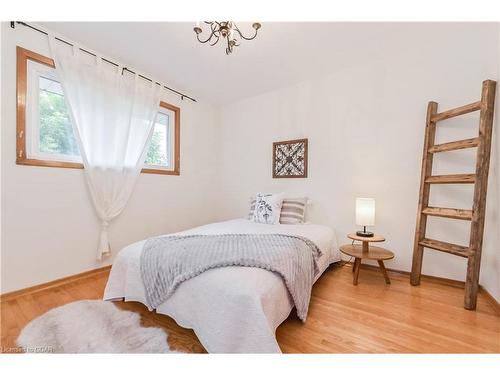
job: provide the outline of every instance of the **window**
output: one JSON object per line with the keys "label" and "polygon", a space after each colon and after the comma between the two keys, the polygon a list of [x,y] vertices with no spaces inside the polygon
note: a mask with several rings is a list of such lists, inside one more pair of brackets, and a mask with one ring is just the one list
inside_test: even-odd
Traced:
{"label": "window", "polygon": [[151,167],[161,167],[168,168],[171,164],[172,155],[169,149],[171,134],[171,128],[169,122],[169,115],[159,111],[153,130],[150,146],[147,153],[145,161],[145,165]]}
{"label": "window", "polygon": [[61,84],[57,80],[54,68],[32,61],[28,61],[28,69],[26,107],[26,155],[28,159],[81,163],[81,159],[78,146],[75,138],[65,101]]}
{"label": "window", "polygon": [[160,109],[157,115],[149,148],[145,160],[145,165],[142,172],[147,173],[174,174],[179,175],[179,145],[180,136],[179,132],[180,128],[180,109],[165,102],[160,102]]}
{"label": "window", "polygon": [[16,164],[72,168],[83,168],[77,147],[74,138],[61,87],[55,76],[54,63],[52,59],[24,49],[17,46],[17,111]]}
{"label": "window", "polygon": [[[22,48],[17,47],[17,129],[16,164],[72,168],[83,168],[78,146],[65,102],[62,87],[58,80],[53,60]],[[180,108],[161,101],[156,119],[151,142],[145,160],[145,165],[142,172],[164,174],[179,175]]]}

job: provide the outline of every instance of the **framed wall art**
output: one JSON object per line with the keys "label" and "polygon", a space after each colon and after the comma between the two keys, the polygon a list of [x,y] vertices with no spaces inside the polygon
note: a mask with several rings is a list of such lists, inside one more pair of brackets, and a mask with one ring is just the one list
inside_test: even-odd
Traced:
{"label": "framed wall art", "polygon": [[273,143],[273,178],[307,178],[308,158],[308,139],[295,139],[297,140],[282,141]]}

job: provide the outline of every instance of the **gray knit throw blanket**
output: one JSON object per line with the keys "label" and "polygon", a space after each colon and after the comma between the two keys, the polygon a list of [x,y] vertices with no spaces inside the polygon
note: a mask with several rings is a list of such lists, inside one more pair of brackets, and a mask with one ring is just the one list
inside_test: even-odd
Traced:
{"label": "gray knit throw blanket", "polygon": [[321,255],[320,249],[311,241],[303,237],[278,234],[223,234],[215,235],[161,236],[147,240],[142,251],[140,268],[143,283],[145,287],[146,300],[150,309],[155,309],[169,298],[181,283],[210,269],[231,266],[256,267],[275,272],[282,277],[297,309],[297,315],[302,321],[306,320],[313,282],[318,270],[316,262]]}

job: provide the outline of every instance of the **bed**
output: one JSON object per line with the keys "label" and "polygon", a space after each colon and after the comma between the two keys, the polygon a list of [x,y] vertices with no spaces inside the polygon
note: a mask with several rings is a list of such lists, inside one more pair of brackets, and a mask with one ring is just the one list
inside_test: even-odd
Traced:
{"label": "bed", "polygon": [[[278,274],[260,268],[231,266],[208,270],[197,276],[182,283],[169,299],[156,308],[156,312],[170,316],[181,326],[193,329],[202,344],[209,353],[280,353],[281,351],[275,337],[275,330],[289,315],[293,307],[293,302],[282,279]],[[341,260],[333,230],[325,226],[312,224],[288,225],[274,225],[255,223],[244,218],[205,225],[171,235],[258,234],[282,234],[306,237],[318,246],[322,253],[317,262],[319,272],[315,278],[315,282],[331,263]],[[147,304],[140,269],[140,258],[145,241],[140,241],[126,247],[119,252],[113,264],[104,295],[104,300],[116,300],[135,301]]]}

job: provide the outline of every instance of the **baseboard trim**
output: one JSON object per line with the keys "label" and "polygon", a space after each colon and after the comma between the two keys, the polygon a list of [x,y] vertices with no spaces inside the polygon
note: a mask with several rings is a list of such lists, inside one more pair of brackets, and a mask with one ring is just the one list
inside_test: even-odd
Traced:
{"label": "baseboard trim", "polygon": [[65,277],[30,287],[6,293],[0,295],[0,303],[6,302],[13,299],[23,296],[23,295],[32,294],[40,291],[58,287],[78,280],[87,278],[103,273],[107,272],[111,269],[111,265],[87,271],[77,274]]}
{"label": "baseboard trim", "polygon": [[498,316],[500,316],[500,303],[486,290],[483,286],[479,285],[479,293],[483,294],[489,302],[490,304],[493,308]]}
{"label": "baseboard trim", "polygon": [[[421,275],[422,279],[438,283],[443,285],[465,289],[465,282],[441,277],[426,275]],[[485,296],[489,303],[493,308],[495,310],[496,314],[500,316],[500,304],[483,286],[479,285],[479,292]],[[402,274],[406,276],[410,276],[411,272],[395,269],[389,268],[385,269],[390,273]],[[378,266],[367,264],[361,264],[361,268],[378,270]]]}
{"label": "baseboard trim", "polygon": [[[22,289],[10,292],[0,295],[0,303],[5,302],[24,295],[35,293],[40,291],[58,287],[78,280],[83,279],[107,272],[111,269],[111,265],[69,276],[45,283]],[[465,282],[441,277],[426,275],[421,275],[422,279],[439,283],[443,285],[461,288],[465,288]],[[498,315],[500,315],[500,304],[481,284],[479,287],[479,292],[485,296]],[[391,268],[385,268],[390,273],[402,274],[406,276],[410,276],[410,272]],[[361,268],[378,270],[378,266],[366,264],[361,264]]]}
{"label": "baseboard trim", "polygon": [[[441,277],[426,275],[422,274],[421,277],[423,280],[427,280],[439,283],[440,284],[453,287],[461,288],[465,288],[465,283],[462,281]],[[387,271],[398,274],[402,274],[406,276],[410,276],[411,272],[390,268],[386,268]],[[361,268],[372,269],[377,270],[380,268],[376,265],[366,264],[361,264]]]}

